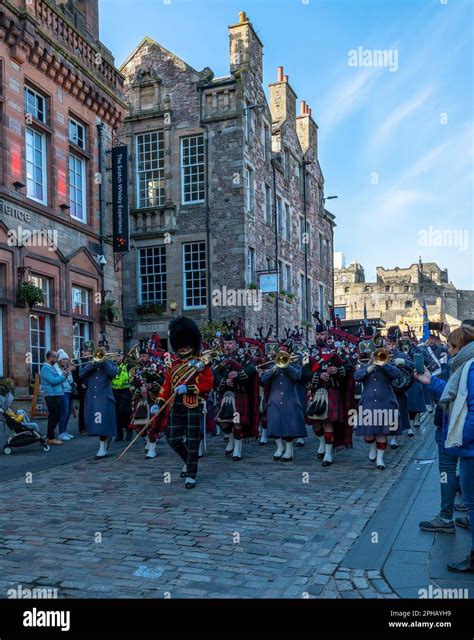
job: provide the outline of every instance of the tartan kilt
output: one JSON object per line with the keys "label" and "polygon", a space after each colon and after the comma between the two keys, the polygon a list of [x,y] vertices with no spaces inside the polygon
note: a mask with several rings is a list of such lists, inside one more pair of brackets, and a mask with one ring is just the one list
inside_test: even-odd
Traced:
{"label": "tartan kilt", "polygon": [[[235,410],[240,416],[239,424],[248,425],[250,420],[249,415],[249,400],[248,393],[234,393],[235,403]],[[222,397],[219,404],[220,409],[222,405]]]}
{"label": "tartan kilt", "polygon": [[343,392],[340,388],[331,388],[328,389],[328,415],[324,422],[332,422],[345,423],[347,420],[347,414],[345,407]]}

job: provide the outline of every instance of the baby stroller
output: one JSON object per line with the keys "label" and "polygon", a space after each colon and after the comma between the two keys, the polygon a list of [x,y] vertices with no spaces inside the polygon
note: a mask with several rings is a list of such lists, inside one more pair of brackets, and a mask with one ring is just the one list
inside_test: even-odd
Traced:
{"label": "baby stroller", "polygon": [[7,455],[11,454],[14,447],[20,447],[27,446],[34,443],[38,443],[44,451],[49,451],[50,447],[46,437],[39,432],[38,424],[30,421],[28,414],[23,410],[19,410],[15,413],[10,407],[14,398],[12,393],[9,392],[5,395],[0,395],[0,411],[4,416],[6,424],[12,432],[8,437],[6,442],[3,447],[3,452]]}

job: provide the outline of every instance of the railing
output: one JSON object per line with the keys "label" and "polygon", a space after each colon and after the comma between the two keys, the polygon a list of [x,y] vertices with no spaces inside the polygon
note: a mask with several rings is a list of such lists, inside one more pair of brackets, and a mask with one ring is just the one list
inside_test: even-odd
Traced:
{"label": "railing", "polygon": [[162,209],[140,209],[140,210],[131,210],[131,234],[152,233],[164,233],[164,232],[177,229],[177,220],[176,215],[174,212]]}
{"label": "railing", "polygon": [[100,52],[93,47],[72,27],[63,19],[43,0],[35,0],[35,15],[42,25],[44,27],[53,34],[55,39],[66,46],[75,56],[78,56],[83,64],[102,76],[109,85],[118,88],[117,80],[118,76],[117,72],[113,66],[106,61]]}

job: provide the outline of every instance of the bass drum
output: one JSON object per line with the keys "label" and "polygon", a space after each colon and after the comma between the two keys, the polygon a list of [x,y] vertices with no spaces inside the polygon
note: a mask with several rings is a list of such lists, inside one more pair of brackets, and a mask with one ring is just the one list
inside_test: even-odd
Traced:
{"label": "bass drum", "polygon": [[403,392],[407,390],[412,384],[414,380],[414,373],[408,366],[397,365],[397,369],[399,370],[399,376],[392,382],[392,386],[399,392]]}

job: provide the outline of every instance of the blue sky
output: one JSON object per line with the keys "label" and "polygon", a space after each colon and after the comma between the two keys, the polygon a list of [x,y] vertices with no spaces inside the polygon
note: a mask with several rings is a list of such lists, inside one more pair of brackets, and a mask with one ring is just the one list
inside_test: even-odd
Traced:
{"label": "blue sky", "polygon": [[[246,11],[264,45],[264,84],[276,80],[276,67],[282,64],[299,99],[306,99],[319,126],[319,158],[325,178],[325,194],[339,197],[326,203],[337,218],[335,249],[345,254],[347,263],[356,258],[365,267],[367,279],[374,279],[376,266],[402,267],[418,261],[434,261],[448,270],[450,279],[459,288],[474,288],[473,267],[473,48],[472,43],[474,2],[467,0],[169,0],[100,0],[101,39],[114,53],[118,66],[147,34],[199,70],[209,65],[217,76],[229,73],[227,26],[238,21],[238,12]],[[365,50],[392,50],[394,72],[386,67],[349,66],[349,52],[361,47]]]}

